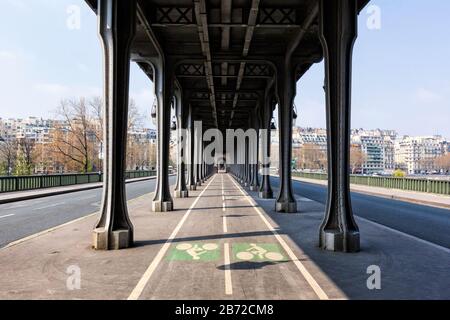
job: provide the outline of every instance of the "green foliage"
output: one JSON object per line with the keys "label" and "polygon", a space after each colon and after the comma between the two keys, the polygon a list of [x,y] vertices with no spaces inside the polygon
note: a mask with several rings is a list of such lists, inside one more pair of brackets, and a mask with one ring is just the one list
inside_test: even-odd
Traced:
{"label": "green foliage", "polygon": [[8,174],[8,172],[7,163],[3,161],[3,162],[0,163],[0,176],[3,176]]}
{"label": "green foliage", "polygon": [[393,174],[394,177],[398,178],[402,178],[406,176],[406,173],[403,171],[399,169],[397,169]]}
{"label": "green foliage", "polygon": [[33,166],[28,164],[27,163],[23,154],[19,154],[17,158],[15,167],[14,171],[14,175],[18,176],[31,175],[33,171]]}

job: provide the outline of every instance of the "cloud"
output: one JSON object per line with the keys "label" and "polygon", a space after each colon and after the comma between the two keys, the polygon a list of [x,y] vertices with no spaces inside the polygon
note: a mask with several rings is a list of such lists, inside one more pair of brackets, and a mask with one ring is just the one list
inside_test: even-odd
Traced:
{"label": "cloud", "polygon": [[33,89],[39,93],[48,94],[58,96],[62,96],[60,97],[67,95],[70,91],[70,89],[66,86],[60,84],[52,83],[38,83],[33,86]]}
{"label": "cloud", "polygon": [[10,5],[10,6],[23,11],[24,10],[29,10],[30,8],[30,6],[22,0],[6,0],[6,3]]}
{"label": "cloud", "polygon": [[425,88],[420,88],[416,91],[415,96],[415,97],[419,102],[426,103],[433,103],[442,101],[442,96],[436,92],[429,90]]}

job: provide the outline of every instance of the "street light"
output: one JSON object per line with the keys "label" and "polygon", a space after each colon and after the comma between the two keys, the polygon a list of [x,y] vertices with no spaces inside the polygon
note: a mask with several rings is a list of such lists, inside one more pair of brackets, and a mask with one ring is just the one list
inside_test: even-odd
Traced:
{"label": "street light", "polygon": [[276,130],[277,128],[275,124],[275,121],[273,116],[271,122],[271,128],[270,126],[271,130]]}
{"label": "street light", "polygon": [[292,125],[295,126],[297,118],[298,118],[297,109],[295,104],[294,102],[293,109],[294,107],[293,114],[293,121]]}
{"label": "street light", "polygon": [[151,113],[152,123],[156,125],[157,111],[157,99],[155,98],[152,106]]}

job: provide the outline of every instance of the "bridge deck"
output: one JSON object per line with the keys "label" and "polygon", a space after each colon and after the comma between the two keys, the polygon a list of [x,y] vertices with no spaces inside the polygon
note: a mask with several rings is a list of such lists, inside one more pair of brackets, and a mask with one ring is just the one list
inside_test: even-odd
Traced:
{"label": "bridge deck", "polygon": [[[227,174],[216,174],[196,191],[192,191],[190,198],[177,200],[177,211],[153,214],[150,210],[152,195],[146,195],[129,202],[129,209],[135,228],[136,246],[127,250],[94,252],[90,247],[90,232],[96,217],[90,216],[0,250],[0,298],[7,299],[21,298],[96,299],[308,299],[383,298],[450,298],[448,271],[450,260],[449,250],[428,244],[361,219],[357,220],[363,232],[362,252],[349,255],[322,251],[317,247],[316,236],[323,213],[323,205],[305,198],[297,199],[301,214],[285,215],[272,212],[273,200],[255,200]],[[367,268],[370,264],[381,267],[382,290],[367,290]],[[68,270],[70,266],[79,267],[81,272],[81,290],[67,290]]]}

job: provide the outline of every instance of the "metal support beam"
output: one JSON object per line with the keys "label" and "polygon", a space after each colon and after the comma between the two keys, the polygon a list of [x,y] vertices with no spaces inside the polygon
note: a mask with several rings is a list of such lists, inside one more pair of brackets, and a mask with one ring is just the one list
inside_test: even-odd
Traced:
{"label": "metal support beam", "polygon": [[157,104],[157,174],[155,195],[152,204],[152,208],[154,212],[165,212],[173,210],[173,200],[170,193],[168,176],[169,176],[168,166],[169,160],[170,129],[171,113],[171,106],[173,94],[174,82],[174,74],[173,65],[163,54],[154,66],[154,80],[156,92]]}
{"label": "metal support beam", "polygon": [[189,193],[186,184],[186,177],[185,175],[186,165],[185,161],[187,158],[185,153],[187,152],[187,135],[181,133],[185,132],[187,119],[187,114],[185,105],[186,101],[179,86],[175,90],[175,96],[177,124],[177,181],[175,189],[175,197],[180,198],[184,198],[188,197]]}
{"label": "metal support beam", "polygon": [[261,187],[259,191],[259,197],[265,199],[269,199],[273,198],[273,191],[271,187],[270,180],[270,163],[271,141],[271,123],[273,112],[274,105],[273,102],[273,94],[271,89],[267,88],[265,92],[264,101],[264,105],[261,111],[262,121],[262,129],[264,129],[265,135],[262,139],[262,152],[261,158],[262,166],[262,180]]}
{"label": "metal support beam", "polygon": [[188,125],[189,137],[189,164],[188,168],[189,182],[189,189],[192,190],[196,190],[196,174],[195,157],[196,159],[195,152],[195,143],[194,120],[194,114],[193,116],[194,111],[192,105],[189,105]]}
{"label": "metal support beam", "polygon": [[105,150],[104,165],[104,184],[100,216],[93,233],[93,248],[100,250],[120,249],[130,247],[133,243],[133,227],[128,215],[125,190],[125,179],[124,175],[126,167],[125,161],[126,147],[129,88],[129,73],[130,47],[135,34],[136,14],[136,1],[100,0],[98,6],[99,33],[103,43],[104,63],[104,146]]}
{"label": "metal support beam", "polygon": [[334,1],[320,0],[320,35],[325,55],[327,128],[328,136],[328,197],[324,221],[320,228],[320,246],[327,250],[349,252],[357,252],[360,248],[360,237],[359,230],[354,220],[351,204],[349,174],[351,107],[351,70],[353,45],[357,35],[357,0],[346,0]]}
{"label": "metal support beam", "polygon": [[280,176],[280,187],[275,210],[278,212],[293,213],[297,213],[297,203],[293,195],[292,188],[291,160],[292,158],[292,128],[293,106],[296,88],[295,72],[290,60],[278,62],[277,71],[277,91],[278,97],[279,141],[279,154]]}

